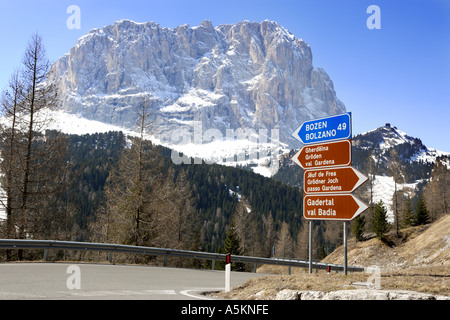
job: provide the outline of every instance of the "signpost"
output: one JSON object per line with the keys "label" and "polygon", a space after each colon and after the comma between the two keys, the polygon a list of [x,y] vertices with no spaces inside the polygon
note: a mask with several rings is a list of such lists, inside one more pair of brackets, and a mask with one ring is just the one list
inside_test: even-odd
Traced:
{"label": "signpost", "polygon": [[304,122],[292,135],[305,145],[291,160],[304,169],[304,188],[303,217],[309,221],[309,273],[312,273],[312,220],[321,220],[344,221],[344,272],[347,276],[347,244],[346,223],[352,220],[366,210],[368,206],[351,194],[355,190],[369,179],[351,166],[352,157],[351,144],[352,130],[351,113],[343,114]]}
{"label": "signpost", "polygon": [[346,114],[337,115],[325,118],[317,119],[304,122],[293,134],[292,136],[304,144],[311,144],[328,141],[334,141],[338,140],[351,139],[352,134],[351,129],[351,113],[344,113]]}
{"label": "signpost", "polygon": [[344,140],[335,142],[310,145],[304,147],[291,159],[297,164],[304,169],[311,169],[327,167],[346,166],[351,165],[351,144],[350,140]]}

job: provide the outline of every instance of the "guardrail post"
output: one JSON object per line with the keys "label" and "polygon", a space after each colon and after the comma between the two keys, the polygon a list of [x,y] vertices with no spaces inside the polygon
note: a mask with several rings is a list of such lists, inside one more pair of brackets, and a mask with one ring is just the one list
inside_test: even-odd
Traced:
{"label": "guardrail post", "polygon": [[108,259],[109,263],[113,264],[112,263],[112,252],[108,252]]}
{"label": "guardrail post", "polygon": [[212,261],[212,270],[215,270],[215,264],[216,260],[214,258]]}
{"label": "guardrail post", "polygon": [[44,253],[43,260],[46,261],[47,261],[48,254],[48,250],[46,249],[44,249]]}
{"label": "guardrail post", "polygon": [[225,273],[225,292],[230,292],[231,288],[231,256],[228,254],[226,258]]}
{"label": "guardrail post", "polygon": [[256,273],[257,269],[257,265],[255,262],[253,265],[253,273]]}

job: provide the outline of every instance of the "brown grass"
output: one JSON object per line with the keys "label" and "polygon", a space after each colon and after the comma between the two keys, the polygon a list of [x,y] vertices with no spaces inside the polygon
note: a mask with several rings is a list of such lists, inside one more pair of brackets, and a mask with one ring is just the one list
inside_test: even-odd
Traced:
{"label": "brown grass", "polygon": [[[380,269],[381,280],[380,278],[381,289],[388,290],[408,290],[437,295],[450,296],[450,215],[446,215],[438,221],[427,226],[414,227],[402,230],[399,239],[391,234],[385,242],[375,239],[357,243],[351,238],[348,242],[348,264],[366,267],[377,265]],[[292,268],[292,275],[287,275],[288,267],[262,266],[257,272],[271,274],[252,279],[228,293],[220,293],[219,296],[226,299],[273,299],[277,293],[285,289],[301,291],[322,291],[326,292],[362,288],[354,285],[355,282],[368,282],[370,274],[365,272],[344,274],[332,272],[328,274],[322,270],[317,273],[308,274],[306,269]],[[343,248],[339,247],[322,262],[333,264],[343,264]]]}
{"label": "brown grass", "polygon": [[[342,273],[338,273],[332,272],[329,274],[321,270],[317,273],[310,274],[302,270],[295,272],[293,269],[292,275],[267,275],[252,279],[248,281],[239,287],[234,288],[230,293],[220,293],[216,296],[227,299],[238,299],[240,300],[253,299],[261,300],[266,299],[273,299],[277,293],[285,289],[301,291],[321,291],[328,292],[342,290],[357,289],[362,287],[353,283],[366,282],[371,274],[363,272],[355,273],[350,273],[346,276]],[[395,272],[382,272],[380,282],[382,290],[408,290],[437,295],[450,296],[450,277],[448,267],[435,267],[424,269],[418,268]]]}

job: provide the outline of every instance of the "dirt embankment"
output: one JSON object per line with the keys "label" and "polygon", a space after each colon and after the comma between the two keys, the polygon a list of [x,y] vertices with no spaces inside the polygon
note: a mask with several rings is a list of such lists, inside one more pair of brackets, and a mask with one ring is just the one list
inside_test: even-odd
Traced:
{"label": "dirt embankment", "polygon": [[[279,275],[265,275],[251,280],[227,293],[219,293],[220,297],[230,299],[341,299],[406,299],[433,299],[450,298],[450,215],[446,215],[439,220],[431,224],[401,230],[399,239],[391,234],[385,242],[375,238],[362,242],[357,242],[353,239],[348,240],[348,264],[371,268],[372,272],[350,273],[346,276],[340,273],[320,271],[309,275],[305,269],[292,269],[292,275],[282,274],[287,272],[287,268],[263,266],[257,271],[262,273],[275,272]],[[343,248],[339,247],[322,262],[333,264],[343,264],[344,255]]]}

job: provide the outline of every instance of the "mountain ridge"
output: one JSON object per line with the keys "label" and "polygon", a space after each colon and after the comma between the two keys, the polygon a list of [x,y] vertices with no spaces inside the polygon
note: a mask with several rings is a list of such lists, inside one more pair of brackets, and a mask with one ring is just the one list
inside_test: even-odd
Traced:
{"label": "mountain ridge", "polygon": [[53,64],[50,82],[58,83],[62,99],[62,109],[89,119],[131,128],[135,119],[132,108],[142,102],[142,98],[146,97],[151,109],[155,137],[167,143],[177,144],[172,138],[173,130],[185,130],[192,135],[194,121],[200,121],[205,129],[218,129],[224,137],[226,130],[245,130],[276,129],[280,131],[280,142],[295,145],[291,134],[299,123],[312,118],[345,112],[345,105],[337,98],[332,81],[324,69],[313,67],[311,49],[305,41],[298,39],[286,29],[275,22],[266,20],[260,23],[247,21],[214,27],[207,19],[195,27],[184,25],[173,28],[164,28],[154,22],[138,23],[125,19],[99,29],[94,29],[80,39],[70,51]]}

